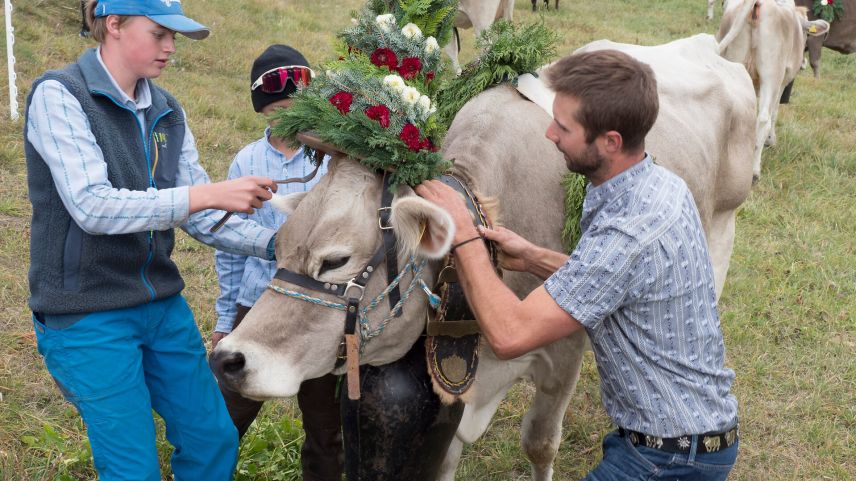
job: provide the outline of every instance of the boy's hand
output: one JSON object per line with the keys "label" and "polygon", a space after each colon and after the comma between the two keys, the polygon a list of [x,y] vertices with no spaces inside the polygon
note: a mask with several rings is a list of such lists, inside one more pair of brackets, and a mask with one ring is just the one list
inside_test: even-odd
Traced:
{"label": "boy's hand", "polygon": [[211,346],[212,350],[216,347],[219,342],[227,335],[227,333],[219,332],[214,332],[211,337]]}
{"label": "boy's hand", "polygon": [[277,189],[277,185],[272,179],[258,176],[246,176],[235,179],[209,184],[199,184],[190,187],[190,214],[206,209],[218,209],[230,212],[239,212],[250,214],[256,209],[261,207],[263,202],[270,199]]}

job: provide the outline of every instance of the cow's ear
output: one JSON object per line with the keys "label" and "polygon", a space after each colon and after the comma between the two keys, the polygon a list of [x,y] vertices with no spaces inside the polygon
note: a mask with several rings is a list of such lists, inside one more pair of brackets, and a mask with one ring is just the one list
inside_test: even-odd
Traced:
{"label": "cow's ear", "polygon": [[810,21],[804,19],[801,23],[804,30],[809,36],[817,36],[824,35],[828,32],[830,28],[830,24],[826,21],[821,19]]}
{"label": "cow's ear", "polygon": [[414,195],[396,199],[392,205],[391,223],[396,235],[400,250],[406,254],[433,259],[440,259],[449,251],[455,231],[455,227],[451,217],[448,213],[425,199]]}
{"label": "cow's ear", "polygon": [[300,202],[309,191],[304,192],[300,192],[284,195],[273,195],[269,202],[271,203],[273,207],[289,216],[297,207]]}

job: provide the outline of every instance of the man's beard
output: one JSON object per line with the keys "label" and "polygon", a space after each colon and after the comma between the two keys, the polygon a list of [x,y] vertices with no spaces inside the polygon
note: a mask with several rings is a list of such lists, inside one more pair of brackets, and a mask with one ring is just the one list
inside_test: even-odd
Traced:
{"label": "man's beard", "polygon": [[582,175],[588,178],[594,173],[600,170],[605,166],[607,159],[600,155],[594,142],[588,144],[585,151],[580,155],[572,156],[566,153],[564,155],[567,167],[569,171]]}

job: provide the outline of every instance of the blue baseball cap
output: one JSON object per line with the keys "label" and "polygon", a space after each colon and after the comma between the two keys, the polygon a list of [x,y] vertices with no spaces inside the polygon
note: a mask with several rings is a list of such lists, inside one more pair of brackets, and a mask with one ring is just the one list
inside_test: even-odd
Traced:
{"label": "blue baseball cap", "polygon": [[207,27],[185,16],[182,9],[181,0],[98,0],[94,13],[94,17],[104,17],[111,15],[145,16],[154,22],[166,28],[182,34],[194,40],[201,40],[207,37],[210,32]]}

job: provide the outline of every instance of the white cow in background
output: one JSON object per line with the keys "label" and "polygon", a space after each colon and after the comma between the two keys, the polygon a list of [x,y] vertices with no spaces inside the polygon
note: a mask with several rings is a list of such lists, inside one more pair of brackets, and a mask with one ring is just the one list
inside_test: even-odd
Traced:
{"label": "white cow in background", "polygon": [[752,78],[758,100],[755,150],[753,164],[753,178],[756,182],[760,175],[763,144],[774,145],[776,141],[775,124],[779,103],[783,90],[796,76],[803,61],[807,33],[814,36],[826,34],[830,27],[829,23],[822,20],[808,21],[805,7],[796,7],[793,0],[730,0],[726,4],[717,37],[720,53],[724,58],[744,65]]}
{"label": "white cow in background", "polygon": [[458,13],[454,23],[455,30],[449,43],[443,48],[450,58],[456,73],[460,73],[461,69],[458,58],[458,53],[460,48],[459,39],[459,29],[473,28],[475,36],[479,35],[482,31],[489,27],[497,20],[504,19],[511,21],[513,18],[514,0],[460,0],[458,7]]}

